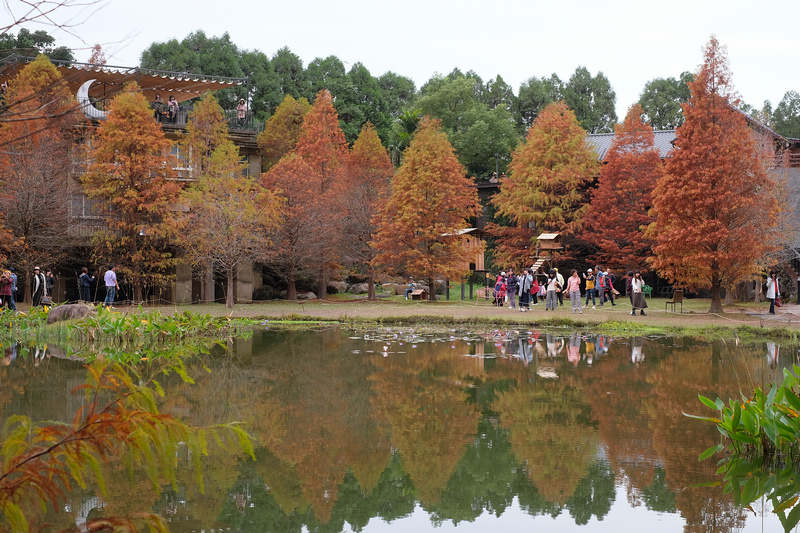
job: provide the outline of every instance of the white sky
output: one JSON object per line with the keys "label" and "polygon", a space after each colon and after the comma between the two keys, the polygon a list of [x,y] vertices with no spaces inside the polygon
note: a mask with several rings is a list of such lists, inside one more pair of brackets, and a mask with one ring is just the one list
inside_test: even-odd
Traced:
{"label": "white sky", "polygon": [[[74,53],[79,61],[89,60],[88,44],[101,43],[109,55],[109,65],[138,66],[141,52],[154,41],[180,40],[200,28],[209,36],[218,36],[227,31],[238,48],[261,50],[270,57],[281,47],[287,46],[307,64],[315,58],[336,55],[349,67],[360,60],[376,77],[390,70],[413,79],[418,88],[436,72],[446,74],[456,67],[477,72],[485,80],[500,74],[517,92],[521,83],[532,76],[548,76],[554,72],[566,81],[578,66],[586,66],[593,75],[602,70],[617,93],[617,111],[621,119],[628,107],[636,102],[646,82],[657,77],[677,77],[683,71],[695,71],[702,60],[701,49],[713,33],[727,47],[735,87],[746,102],[760,108],[765,99],[777,104],[788,89],[800,92],[800,0],[773,0],[767,3],[739,0],[628,0],[545,2],[538,0],[407,0],[390,2],[383,0],[228,1],[190,0],[105,0],[99,7],[62,9],[63,17],[77,24],[73,30],[83,40],[49,29],[60,44],[82,49]],[[12,9],[21,5],[20,0],[7,0]]]}

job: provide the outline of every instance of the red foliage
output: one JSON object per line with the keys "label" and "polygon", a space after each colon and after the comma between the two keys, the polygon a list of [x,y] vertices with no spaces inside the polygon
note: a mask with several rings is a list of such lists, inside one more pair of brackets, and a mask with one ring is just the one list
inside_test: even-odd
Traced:
{"label": "red foliage", "polygon": [[646,265],[646,259],[651,253],[652,241],[644,237],[644,230],[655,219],[648,213],[652,206],[652,192],[663,171],[659,153],[655,147],[652,127],[642,120],[642,107],[635,103],[629,111],[623,124],[615,126],[615,137],[607,157],[607,163],[601,171],[597,189],[593,190],[591,203],[585,221],[583,236],[586,241],[597,246],[599,250],[593,258],[594,262],[619,270],[642,270]]}

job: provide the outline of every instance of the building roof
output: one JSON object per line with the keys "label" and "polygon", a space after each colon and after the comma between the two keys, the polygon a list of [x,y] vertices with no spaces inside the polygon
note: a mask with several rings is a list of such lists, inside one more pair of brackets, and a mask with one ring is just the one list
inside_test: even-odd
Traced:
{"label": "building roof", "polygon": [[[590,144],[594,146],[598,154],[599,161],[605,161],[615,135],[614,133],[606,133],[604,134],[588,134],[587,139]],[[662,159],[666,158],[673,149],[673,143],[676,137],[675,130],[664,130],[662,131],[654,131],[655,146],[658,150],[659,154]]]}
{"label": "building roof", "polygon": [[[247,78],[232,78],[175,72],[161,71],[136,67],[126,67],[51,60],[69,86],[74,95],[80,86],[90,80],[96,80],[89,89],[89,96],[94,100],[111,97],[122,90],[125,84],[136,81],[149,101],[153,101],[156,93],[160,93],[165,103],[171,95],[179,102],[191,99],[209,92],[245,84]],[[0,81],[9,81],[29,62],[35,58],[13,55],[0,60]]]}

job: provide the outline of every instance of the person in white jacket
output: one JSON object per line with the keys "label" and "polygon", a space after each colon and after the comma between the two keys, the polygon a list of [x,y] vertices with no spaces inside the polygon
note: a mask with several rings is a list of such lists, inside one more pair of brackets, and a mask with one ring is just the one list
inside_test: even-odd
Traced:
{"label": "person in white jacket", "polygon": [[767,287],[766,298],[770,300],[770,308],[769,313],[775,315],[775,303],[776,299],[780,297],[779,287],[777,278],[777,274],[775,271],[771,271],[768,279],[767,280]]}

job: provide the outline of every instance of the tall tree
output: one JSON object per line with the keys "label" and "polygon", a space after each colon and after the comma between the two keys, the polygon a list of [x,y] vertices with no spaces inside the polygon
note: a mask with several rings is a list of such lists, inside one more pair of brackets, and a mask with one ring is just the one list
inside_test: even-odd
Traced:
{"label": "tall tree", "polygon": [[396,118],[401,114],[403,110],[408,109],[414,102],[417,93],[415,83],[409,78],[390,71],[385,73],[378,78],[378,83],[382,91],[387,103],[387,111],[392,118]]}
{"label": "tall tree", "polygon": [[432,299],[435,299],[435,279],[439,276],[456,279],[466,273],[471,255],[460,232],[467,227],[469,219],[479,214],[480,206],[476,191],[467,177],[438,121],[425,118],[422,122],[404,156],[404,162],[393,179],[389,198],[383,205],[378,216],[378,228],[373,245],[378,252],[372,264],[394,271],[403,271],[428,280]]}
{"label": "tall tree", "polygon": [[4,192],[0,196],[0,210],[6,230],[0,231],[0,243],[20,272],[20,283],[28,300],[30,288],[27,277],[35,265],[57,260],[65,249],[65,229],[68,225],[70,204],[67,200],[74,192],[69,179],[70,156],[75,134],[73,127],[78,121],[74,99],[65,81],[47,57],[41,55],[25,66],[13,80],[6,98],[3,120],[0,124],[0,178]]}
{"label": "tall tree", "polygon": [[693,75],[688,72],[683,72],[678,79],[672,78],[657,78],[647,82],[638,102],[641,107],[647,120],[654,130],[671,130],[676,129],[683,123],[684,118],[681,106],[690,99],[690,91],[687,83],[693,80]]}
{"label": "tall tree", "polygon": [[342,196],[343,206],[346,213],[343,225],[343,233],[348,237],[342,242],[345,257],[352,266],[366,271],[368,275],[368,299],[375,300],[374,279],[374,268],[371,263],[375,253],[370,244],[376,231],[375,216],[378,210],[379,203],[385,201],[391,177],[395,171],[387,151],[382,144],[374,127],[368,122],[363,128],[350,153],[345,190]]}
{"label": "tall tree", "polygon": [[609,81],[601,71],[594,78],[585,67],[578,67],[563,88],[563,97],[566,103],[574,112],[582,127],[590,133],[611,132],[617,120],[615,109],[616,94],[612,88]]}
{"label": "tall tree", "polygon": [[659,273],[677,286],[711,291],[710,312],[722,312],[721,289],[755,274],[768,262],[768,255],[777,248],[776,228],[778,208],[775,185],[766,172],[762,157],[743,116],[735,107],[736,98],[731,81],[725,48],[713,36],[704,50],[704,61],[694,81],[689,84],[693,96],[683,108],[686,122],[678,129],[673,153],[666,163],[664,176],[660,179],[654,192],[654,213],[656,220],[648,229],[647,236],[656,242],[651,263]]}
{"label": "tall tree", "polygon": [[[324,90],[319,92],[310,111],[305,114],[299,139],[290,157],[285,157],[264,176],[265,185],[273,189],[280,188],[289,209],[283,222],[282,232],[278,249],[291,256],[278,257],[278,252],[273,255],[274,259],[293,272],[304,267],[313,267],[317,277],[319,298],[326,298],[328,275],[339,263],[339,247],[343,214],[337,207],[344,182],[347,165],[348,147],[339,123],[330,92]],[[290,299],[295,273],[285,274],[290,284]]]}
{"label": "tall tree", "polygon": [[388,140],[392,120],[386,111],[387,105],[378,82],[364,65],[356,62],[347,74],[347,82],[339,93],[331,92],[336,98],[335,106],[340,118],[340,125],[349,143],[354,142],[364,124],[368,121],[374,126],[382,140]]}
{"label": "tall tree", "polygon": [[347,82],[347,72],[343,62],[337,57],[333,55],[323,58],[317,58],[310,62],[306,69],[310,89],[313,95],[324,89],[329,91],[334,95],[338,95],[344,88],[344,86]]}
{"label": "tall tree", "polygon": [[584,239],[600,248],[595,257],[599,263],[615,269],[644,269],[653,241],[644,238],[644,229],[655,220],[648,214],[652,206],[652,192],[663,171],[659,152],[655,147],[653,129],[644,120],[641,107],[636,103],[630,109],[623,124],[615,126],[615,136],[598,180],[598,186],[593,191],[584,229]]}
{"label": "tall tree", "polygon": [[291,95],[294,99],[309,98],[315,94],[310,92],[307,73],[304,69],[302,60],[287,47],[283,47],[276,52],[272,58],[271,62],[274,70],[280,81],[280,92],[284,95]]}
{"label": "tall tree", "polygon": [[205,273],[205,300],[213,301],[213,271],[220,270],[227,276],[226,307],[232,308],[234,304],[234,278],[244,266],[264,256],[269,242],[268,233],[274,226],[279,208],[278,201],[257,182],[242,176],[238,149],[229,138],[226,119],[213,94],[203,96],[190,115],[187,122],[187,135],[180,141],[186,160],[183,166],[189,166],[195,181],[181,194],[181,204],[187,207],[188,211],[180,211],[173,220],[176,239],[186,259],[202,268]]}
{"label": "tall tree", "polygon": [[277,109],[272,117],[266,122],[264,131],[259,134],[257,141],[262,153],[262,167],[266,172],[285,155],[294,149],[302,131],[303,118],[311,106],[305,98],[296,101],[291,95],[287,95]]}
{"label": "tall tree", "polygon": [[795,91],[788,91],[775,108],[773,115],[774,125],[777,132],[787,137],[796,138],[800,138],[800,94]]}
{"label": "tall tree", "polygon": [[177,198],[181,186],[174,179],[173,163],[170,156],[170,142],[159,125],[153,120],[148,101],[139,91],[137,84],[130,84],[111,101],[107,119],[98,127],[95,139],[89,146],[90,167],[81,178],[86,194],[103,202],[106,208],[105,229],[96,234],[94,252],[97,257],[119,265],[119,272],[133,283],[134,301],[142,302],[144,285],[159,286],[169,279],[169,270],[176,262],[166,249],[164,217]]}
{"label": "tall tree", "polygon": [[[40,54],[45,54],[48,58],[56,60],[73,61],[75,60],[71,50],[65,46],[55,46],[55,38],[47,33],[45,30],[37,30],[33,32],[25,28],[20,28],[16,36],[12,32],[0,31],[0,58],[13,54],[17,54],[25,56],[36,56]],[[32,12],[36,12],[35,6],[31,5],[33,7]]]}
{"label": "tall tree", "polygon": [[586,141],[586,131],[580,126],[575,114],[561,101],[548,105],[539,115],[527,135],[526,142],[514,151],[509,168],[509,177],[502,182],[500,192],[491,199],[499,214],[508,217],[516,229],[503,231],[495,226],[491,230],[498,235],[500,243],[497,258],[504,263],[515,263],[528,260],[534,237],[542,232],[557,232],[567,236],[575,235],[580,231],[588,204],[587,187],[600,170],[595,151]]}
{"label": "tall tree", "polygon": [[562,100],[563,83],[556,74],[552,74],[550,78],[540,78],[532,77],[526,81],[520,86],[516,112],[518,121],[525,131],[532,126],[537,116],[546,106],[555,101]]}

